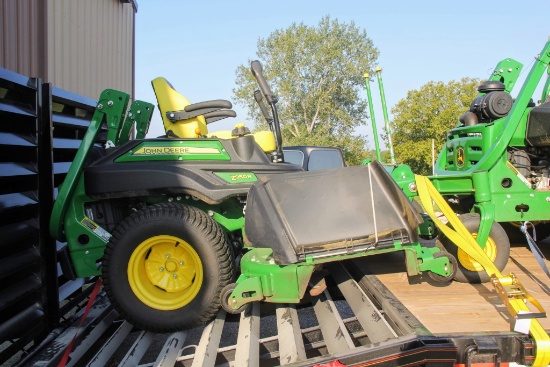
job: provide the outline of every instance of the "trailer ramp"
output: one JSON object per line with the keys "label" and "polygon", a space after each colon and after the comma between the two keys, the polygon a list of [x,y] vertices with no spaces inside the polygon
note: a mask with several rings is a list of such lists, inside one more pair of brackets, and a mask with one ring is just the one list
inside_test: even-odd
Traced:
{"label": "trailer ramp", "polygon": [[367,360],[371,366],[394,365],[396,360],[403,360],[412,365],[425,363],[433,359],[451,366],[455,362],[456,348],[448,339],[434,338],[405,308],[381,298],[375,285],[366,278],[357,281],[350,270],[351,264],[334,263],[330,265],[326,291],[318,296],[308,297],[301,305],[255,303],[245,312],[239,315],[229,315],[222,310],[213,321],[203,327],[171,334],[158,334],[134,329],[131,324],[121,319],[111,306],[104,294],[100,294],[82,327],[78,330],[79,319],[75,317],[74,323],[35,357],[26,359],[24,366],[57,366],[63,354],[78,329],[77,335],[67,366],[231,366],[312,366],[337,360],[348,366],[361,365]]}

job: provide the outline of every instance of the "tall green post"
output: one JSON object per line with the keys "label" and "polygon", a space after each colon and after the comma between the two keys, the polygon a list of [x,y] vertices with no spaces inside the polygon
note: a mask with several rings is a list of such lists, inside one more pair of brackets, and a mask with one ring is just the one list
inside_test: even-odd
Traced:
{"label": "tall green post", "polygon": [[550,64],[547,69],[547,79],[544,86],[540,103],[544,103],[548,101],[547,100],[550,94]]}
{"label": "tall green post", "polygon": [[395,166],[396,162],[393,147],[391,133],[391,129],[389,124],[389,120],[387,110],[384,91],[381,75],[382,67],[377,67],[375,68],[377,75],[380,93],[383,112],[385,123],[385,128],[388,139],[388,146],[390,153],[391,164]]}
{"label": "tall green post", "polygon": [[372,124],[373,133],[375,145],[376,156],[378,161],[382,163],[378,137],[378,133],[374,111],[370,87],[369,73],[364,73],[365,83],[370,113]]}

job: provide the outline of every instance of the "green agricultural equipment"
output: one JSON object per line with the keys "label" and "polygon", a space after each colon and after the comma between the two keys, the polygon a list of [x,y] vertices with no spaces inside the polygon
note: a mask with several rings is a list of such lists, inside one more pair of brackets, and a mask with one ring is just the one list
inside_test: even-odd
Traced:
{"label": "green agricultural equipment", "polygon": [[[510,241],[527,240],[531,246],[536,246],[529,233],[530,228],[539,240],[550,235],[550,183],[549,179],[550,159],[550,81],[548,75],[542,89],[542,97],[536,102],[533,96],[550,63],[550,42],[548,42],[537,57],[516,98],[512,98],[510,93],[520,75],[523,65],[512,59],[504,59],[498,63],[490,78],[478,87],[479,94],[473,101],[468,111],[459,117],[459,125],[446,133],[446,141],[437,159],[434,175],[429,177],[436,189],[447,201],[497,268],[501,271],[509,259]],[[489,277],[480,264],[447,238],[444,234],[439,234],[436,246],[446,249],[458,259],[458,270],[455,279],[464,282],[487,282]],[[410,198],[416,195],[412,174],[407,167],[398,166],[391,174]]]}
{"label": "green agricultural equipment", "polygon": [[[533,96],[550,64],[550,42],[547,42],[535,61],[516,98],[511,98],[510,93],[520,74],[523,65],[512,59],[505,59],[498,63],[490,78],[478,87],[479,94],[472,103],[469,110],[461,116],[459,126],[448,132],[446,142],[437,161],[433,181],[439,192],[447,198],[453,209],[459,213],[477,213],[462,216],[465,223],[477,233],[477,241],[500,270],[505,266],[509,255],[509,244],[506,234],[513,242],[525,237],[519,229],[523,225],[526,232],[528,222],[534,225],[536,238],[542,239],[550,235],[550,188],[548,174],[550,162],[550,79],[546,78],[539,101]],[[463,253],[442,236],[439,243],[456,255],[459,262],[458,281],[487,281],[486,277],[477,263]]]}
{"label": "green agricultural equipment", "polygon": [[[194,327],[214,318],[221,306],[233,313],[243,309],[249,301],[299,302],[328,262],[393,251],[405,251],[408,273],[414,276],[426,271],[435,281],[451,281],[457,268],[453,256],[434,247],[426,248],[418,243],[418,227],[424,222],[402,191],[379,164],[304,172],[300,165],[285,163],[275,97],[263,76],[260,63],[256,61],[250,66],[271,109],[269,114],[260,93],[254,95],[271,124],[271,131],[252,133],[240,123],[233,130],[208,133],[207,123],[235,115],[230,102],[221,100],[191,104],[163,78],[152,80],[166,133],[165,137],[144,139],[154,107],[150,104],[135,100],[126,114],[129,95],[109,89],[102,93],[89,128],[61,187],[53,209],[50,230],[53,237],[68,244],[72,268],[76,277],[102,276],[109,299],[120,314],[137,327],[158,332],[166,332]],[[100,146],[94,144],[102,126],[107,126],[107,144]],[[136,125],[137,139],[130,140],[130,130]],[[234,283],[239,264],[240,278]]]}

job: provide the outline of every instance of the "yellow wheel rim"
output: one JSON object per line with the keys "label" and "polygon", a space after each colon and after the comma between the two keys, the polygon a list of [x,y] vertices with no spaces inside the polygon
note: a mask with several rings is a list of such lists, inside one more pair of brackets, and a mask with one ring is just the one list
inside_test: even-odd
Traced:
{"label": "yellow wheel rim", "polygon": [[191,302],[199,292],[203,281],[204,273],[200,258],[196,251],[185,241],[177,237],[166,235],[160,235],[148,239],[140,243],[133,252],[129,260],[127,272],[131,289],[139,300],[150,307],[161,310],[173,310],[181,308]]}
{"label": "yellow wheel rim", "polygon": [[[465,252],[459,248],[457,252],[458,258],[459,263],[466,269],[473,272],[480,272],[485,270],[480,263],[475,260]],[[485,246],[484,251],[489,258],[494,264],[497,254],[497,246],[494,240],[490,236],[487,241]],[[471,233],[475,240],[476,236],[477,238],[477,233]]]}

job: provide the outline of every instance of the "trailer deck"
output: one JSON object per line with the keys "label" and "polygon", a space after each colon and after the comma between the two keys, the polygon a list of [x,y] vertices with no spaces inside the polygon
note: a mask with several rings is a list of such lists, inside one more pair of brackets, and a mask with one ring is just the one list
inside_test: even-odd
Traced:
{"label": "trailer deck", "polygon": [[[274,366],[278,365],[309,366],[338,360],[346,366],[409,366],[431,363],[450,366],[492,362],[528,364],[532,361],[532,342],[528,337],[511,331],[507,310],[490,284],[473,285],[454,282],[447,286],[438,286],[425,279],[407,279],[402,255],[395,253],[368,257],[331,266],[327,290],[318,297],[309,297],[300,305],[278,305],[254,303],[250,311],[239,315],[229,315],[222,311],[214,321],[204,327],[172,334],[157,334],[136,330],[113,310],[104,294],[100,294],[83,326],[78,329],[79,317],[75,316],[70,326],[43,349],[23,360],[21,366],[53,366],[58,364],[66,348],[79,329],[68,366]],[[512,248],[512,256],[504,273],[514,272],[530,292],[548,309],[550,305],[550,292],[544,274],[526,247],[519,245]],[[542,318],[543,327],[549,329],[550,321]]]}
{"label": "trailer deck", "polygon": [[[510,330],[510,317],[505,306],[490,283],[478,284],[469,284],[454,282],[445,287],[436,287],[425,282],[409,285],[406,275],[403,270],[399,271],[402,263],[397,257],[388,257],[382,262],[368,264],[371,270],[388,290],[434,334],[463,333],[471,333],[480,331],[489,332],[498,332]],[[510,259],[502,274],[514,273],[533,297],[539,301],[546,310],[550,310],[550,288],[548,284],[548,278],[536,261],[526,245],[516,245],[511,248]],[[545,253],[545,257],[550,258],[550,250],[547,244],[541,244],[540,248]],[[539,320],[545,329],[550,329],[550,321],[547,317]],[[546,260],[546,264],[550,267],[550,262]]]}

